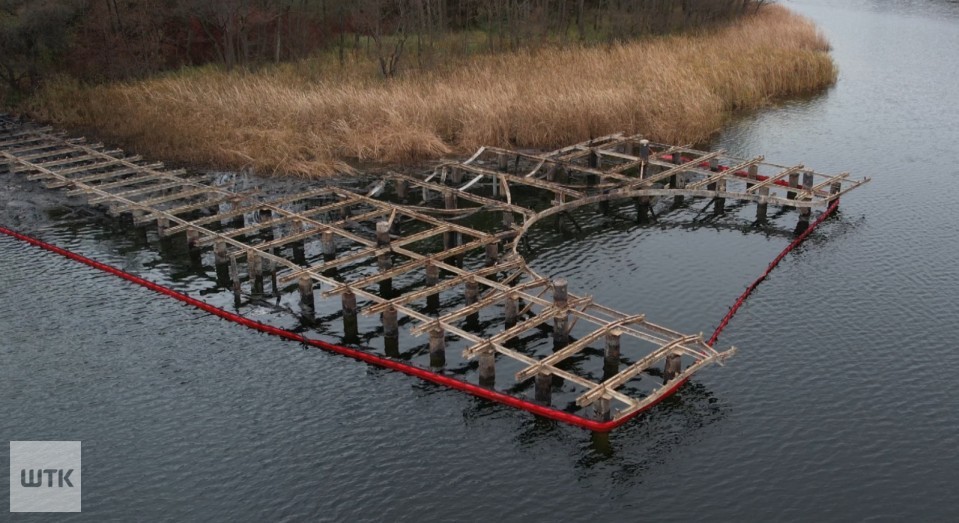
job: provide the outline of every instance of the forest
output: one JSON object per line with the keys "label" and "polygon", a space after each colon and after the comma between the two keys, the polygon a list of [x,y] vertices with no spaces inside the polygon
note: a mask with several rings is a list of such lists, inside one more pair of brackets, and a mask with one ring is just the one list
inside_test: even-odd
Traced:
{"label": "forest", "polygon": [[187,66],[217,64],[229,70],[306,58],[317,52],[335,52],[341,64],[356,63],[357,56],[374,63],[384,79],[394,77],[405,68],[429,69],[443,64],[449,57],[550,45],[621,42],[648,35],[669,33],[729,20],[755,10],[765,3],[761,0],[282,0],[0,0],[0,82],[9,93],[28,93],[54,72],[93,82],[139,78]]}

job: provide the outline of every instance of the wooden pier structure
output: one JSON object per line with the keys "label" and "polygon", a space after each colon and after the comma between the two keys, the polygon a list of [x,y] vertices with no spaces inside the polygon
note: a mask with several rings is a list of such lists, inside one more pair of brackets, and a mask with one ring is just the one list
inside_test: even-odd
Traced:
{"label": "wooden pier structure", "polygon": [[[755,202],[757,221],[764,221],[769,204],[798,209],[799,228],[808,223],[813,208],[823,208],[870,180],[852,180],[848,174],[826,175],[798,166],[771,165],[761,157],[741,159],[726,154],[652,143],[640,136],[610,135],[543,154],[485,147],[465,161],[442,163],[426,176],[390,173],[364,192],[326,185],[294,194],[267,197],[254,190],[239,192],[104,146],[0,117],[0,175],[19,174],[108,208],[113,214],[129,214],[136,225],[154,225],[162,237],[182,235],[194,252],[211,248],[218,270],[228,271],[238,303],[245,288],[253,295],[264,293],[264,280],[272,281],[273,293],[296,288],[304,318],[313,317],[317,299],[340,299],[345,332],[355,334],[358,315],[379,315],[385,339],[397,342],[401,322],[413,336],[427,335],[431,369],[442,373],[448,339],[466,340],[463,358],[478,361],[479,384],[490,386],[505,379],[519,384],[532,379],[535,402],[549,405],[556,382],[577,388],[576,406],[593,419],[607,421],[626,418],[655,404],[704,366],[725,361],[736,349],[717,350],[705,342],[702,334],[684,334],[653,322],[643,314],[621,312],[600,304],[591,296],[572,293],[567,280],[541,276],[528,267],[521,254],[522,240],[536,222],[593,204],[603,213],[612,201],[633,201],[638,221],[649,220],[655,198],[682,204],[684,199],[707,198],[716,213],[722,213],[728,200]],[[551,330],[554,352],[538,358],[525,353],[510,342],[535,329]],[[602,347],[603,380],[565,363],[591,346]],[[471,323],[482,311],[498,316],[503,327],[493,334],[476,332]],[[662,383],[632,395],[627,384],[654,369]],[[461,288],[464,299],[452,307],[439,307],[439,294]],[[463,225],[463,218],[482,212],[492,216],[484,227]],[[497,373],[506,358],[519,370],[504,378]]]}

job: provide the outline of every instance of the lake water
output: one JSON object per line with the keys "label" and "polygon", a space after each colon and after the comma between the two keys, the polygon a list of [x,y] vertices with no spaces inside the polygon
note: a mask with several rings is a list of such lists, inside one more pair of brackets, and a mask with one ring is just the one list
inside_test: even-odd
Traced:
{"label": "lake water", "polygon": [[[944,1],[800,0],[784,4],[813,18],[832,41],[841,73],[838,85],[819,96],[783,104],[732,123],[713,145],[737,154],[873,178],[873,183],[843,199],[841,213],[786,259],[740,311],[719,341],[742,349],[725,367],[702,371],[681,393],[605,438],[394,373],[255,333],[16,241],[0,237],[0,440],[79,440],[83,441],[84,511],[64,519],[115,520],[546,520],[942,520],[959,518],[954,486],[959,480],[959,393],[950,380],[958,372],[959,222],[953,199],[959,180],[959,3]],[[711,331],[740,292],[790,240],[787,235],[744,228],[751,205],[717,222],[696,222],[695,206],[643,228],[624,220],[589,220],[590,234],[564,238],[544,228],[532,236],[531,264],[540,273],[569,277],[571,290],[592,294],[604,303],[685,331]],[[47,192],[7,214],[31,234],[229,307],[230,298],[177,247],[158,243]],[[292,314],[255,305],[242,313],[295,328]],[[776,218],[783,230],[795,225],[795,213]],[[336,337],[338,326],[322,326],[315,335]],[[0,189],[15,182],[0,177]]]}

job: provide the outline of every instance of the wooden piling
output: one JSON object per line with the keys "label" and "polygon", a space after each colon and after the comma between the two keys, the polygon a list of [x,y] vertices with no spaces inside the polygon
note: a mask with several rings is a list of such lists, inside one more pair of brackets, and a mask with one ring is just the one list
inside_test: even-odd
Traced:
{"label": "wooden piling", "polygon": [[341,304],[343,316],[344,336],[345,340],[349,343],[358,343],[357,299],[352,290],[348,289],[341,294]]}
{"label": "wooden piling", "polygon": [[[714,204],[714,214],[718,216],[725,213],[725,201],[726,201],[724,197],[716,196]],[[721,193],[725,192],[727,183],[725,179],[721,179],[716,182],[715,186],[715,190]]]}
{"label": "wooden piling", "polygon": [[335,235],[332,230],[325,230],[321,236],[321,243],[324,259],[327,262],[335,259],[336,253]]}
{"label": "wooden piling", "polygon": [[[842,186],[841,182],[833,182],[830,186],[830,196],[835,196],[839,194],[842,190]],[[838,198],[832,201],[835,203],[838,203]]]}
{"label": "wooden piling", "polygon": [[398,326],[398,310],[391,304],[382,312],[382,320],[384,331],[384,337],[398,337],[399,333]]}
{"label": "wooden piling", "polygon": [[605,338],[604,367],[608,369],[618,369],[621,355],[621,330],[615,329],[607,332]]}
{"label": "wooden piling", "polygon": [[446,358],[446,353],[445,332],[441,325],[437,322],[429,332],[430,367],[435,368],[441,368],[445,366]]}
{"label": "wooden piling", "polygon": [[234,299],[234,303],[236,307],[239,307],[241,302],[241,282],[236,257],[230,256],[230,269]]}
{"label": "wooden piling", "polygon": [[[799,184],[800,172],[793,172],[788,175],[788,184],[790,188],[798,188]],[[787,192],[787,199],[791,200],[795,199],[798,192],[791,190]]]}
{"label": "wooden piling", "polygon": [[262,259],[255,251],[251,250],[247,252],[247,258],[248,272],[252,285],[252,294],[257,295],[262,295],[264,291],[264,281],[262,271]]}
{"label": "wooden piling", "polygon": [[505,327],[508,329],[516,325],[518,318],[518,300],[514,293],[509,293],[505,300]]}
{"label": "wooden piling", "polygon": [[663,378],[664,378],[663,383],[666,384],[682,372],[682,362],[681,355],[675,352],[671,352],[666,356],[664,365]]}
{"label": "wooden piling", "polygon": [[554,320],[554,328],[553,335],[554,347],[560,347],[565,346],[568,342],[569,337],[568,326],[569,322],[568,301],[568,281],[564,278],[557,278],[552,281],[553,289],[553,304],[556,309]]}
{"label": "wooden piling", "polygon": [[605,422],[611,420],[611,399],[607,396],[604,395],[598,399],[593,404],[594,414],[594,418],[596,421]]}
{"label": "wooden piling", "polygon": [[214,252],[215,266],[223,265],[229,263],[229,258],[226,241],[222,240],[216,240],[214,243]]}
{"label": "wooden piling", "polygon": [[[390,223],[385,221],[381,221],[376,223],[376,245],[381,248],[389,246],[391,241],[390,234]],[[392,256],[391,252],[384,252],[377,256],[378,265],[380,272],[388,272],[392,267]]]}
{"label": "wooden piling", "polygon": [[[758,223],[765,223],[767,220],[768,203],[762,201],[757,204],[756,217]],[[762,187],[758,190],[760,197],[767,197],[769,194],[769,187]]]}
{"label": "wooden piling", "polygon": [[[748,167],[747,174],[747,180],[758,180],[758,165],[753,164]],[[746,186],[747,192],[755,184],[747,182]]]}
{"label": "wooden piling", "polygon": [[539,403],[547,406],[551,404],[552,380],[552,375],[547,373],[540,373],[535,376],[534,395],[535,401]]}
{"label": "wooden piling", "polygon": [[[681,189],[685,187],[685,173],[678,173],[670,176],[670,187],[674,189]],[[676,165],[680,165],[683,163],[681,153],[677,151],[672,154],[673,163]],[[683,204],[684,200],[684,196],[680,195],[676,195],[674,198],[674,206],[679,206]]]}
{"label": "wooden piling", "polygon": [[395,187],[397,199],[401,201],[405,201],[407,197],[408,182],[402,179],[396,181]]}
{"label": "wooden piling", "polygon": [[491,243],[486,245],[486,251],[485,266],[492,266],[496,264],[498,260],[499,254],[499,243]]}
{"label": "wooden piling", "polygon": [[314,283],[312,277],[307,276],[299,277],[298,286],[300,296],[301,314],[305,317],[312,318],[315,313]]}
{"label": "wooden piling", "polygon": [[490,387],[494,385],[496,372],[495,366],[496,352],[491,346],[479,353],[479,381],[482,386]]}

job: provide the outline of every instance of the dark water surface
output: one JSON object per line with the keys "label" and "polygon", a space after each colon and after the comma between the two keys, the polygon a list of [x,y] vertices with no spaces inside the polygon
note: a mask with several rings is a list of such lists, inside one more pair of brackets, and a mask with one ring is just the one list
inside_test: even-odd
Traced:
{"label": "dark water surface", "polygon": [[[844,199],[840,214],[785,261],[740,312],[719,341],[742,348],[726,367],[703,371],[675,397],[604,438],[410,378],[253,332],[15,241],[0,237],[0,440],[82,440],[84,471],[83,512],[72,519],[111,520],[561,520],[955,520],[959,515],[955,486],[959,478],[959,395],[953,381],[959,367],[956,300],[959,295],[959,223],[953,198],[959,182],[959,6],[955,2],[802,0],[785,4],[815,19],[833,43],[841,74],[837,87],[816,98],[789,103],[737,121],[716,142],[733,153],[873,178],[873,183]],[[532,236],[532,266],[543,274],[568,276],[573,291],[593,294],[603,303],[685,331],[711,331],[736,296],[789,240],[788,236],[743,229],[752,205],[716,224],[693,226],[694,209],[665,216],[662,227],[637,227],[626,221],[590,223],[587,237],[563,238],[545,229]],[[209,272],[192,266],[181,252],[51,197],[39,207],[52,210],[27,228],[44,239],[229,307],[230,301]],[[268,306],[251,306],[243,314],[295,328],[292,315]],[[315,335],[338,336],[338,324],[321,327]],[[785,229],[796,221],[789,212],[776,221]]]}

